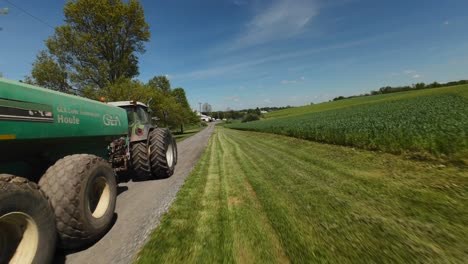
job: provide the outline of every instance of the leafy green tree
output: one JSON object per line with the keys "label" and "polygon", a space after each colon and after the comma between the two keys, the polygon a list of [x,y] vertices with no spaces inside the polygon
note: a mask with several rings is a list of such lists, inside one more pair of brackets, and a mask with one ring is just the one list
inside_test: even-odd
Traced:
{"label": "leafy green tree", "polygon": [[41,86],[46,88],[63,92],[68,92],[71,90],[71,86],[69,83],[68,74],[64,64],[59,64],[50,54],[43,50],[38,53],[36,60],[33,64],[32,74],[32,78],[26,76],[26,82],[29,83]]}
{"label": "leafy green tree", "polygon": [[220,119],[224,119],[225,117],[225,112],[221,111],[217,111],[215,115],[216,117]]}
{"label": "leafy green tree", "polygon": [[[47,52],[41,52],[33,65],[32,77],[35,83],[59,90],[72,85],[80,89],[87,87],[98,89],[105,89],[125,78],[132,78],[138,75],[138,60],[137,53],[145,52],[144,43],[150,39],[149,27],[145,20],[143,8],[137,0],[124,1],[120,0],[77,0],[66,2],[64,10],[65,24],[56,28],[54,35],[46,40]],[[48,74],[49,70],[53,70],[53,73],[59,73],[59,78],[54,74]]]}
{"label": "leafy green tree", "polygon": [[414,85],[414,88],[417,89],[424,89],[426,85],[424,84],[426,83],[418,83]]}
{"label": "leafy green tree", "polygon": [[261,110],[257,107],[255,110],[255,114],[259,116],[261,116]]}
{"label": "leafy green tree", "polygon": [[243,117],[242,121],[243,123],[246,122],[256,121],[260,119],[258,115],[254,113],[248,113]]}
{"label": "leafy green tree", "polygon": [[185,90],[183,88],[179,87],[180,88],[175,88],[171,93],[176,102],[180,105],[180,114],[179,112],[180,118],[179,122],[180,128],[180,132],[183,133],[184,131],[184,125],[188,124],[192,124],[198,122],[199,120],[195,113],[191,109],[187,99],[186,96]]}
{"label": "leafy green tree", "polygon": [[176,88],[171,92],[172,95],[179,104],[183,107],[190,109],[190,106],[186,97],[186,94],[184,89],[180,87]]}
{"label": "leafy green tree", "polygon": [[169,95],[171,92],[171,86],[170,81],[167,77],[163,75],[159,75],[152,78],[152,79],[148,81],[148,86],[149,86],[160,91],[162,93],[166,95]]}

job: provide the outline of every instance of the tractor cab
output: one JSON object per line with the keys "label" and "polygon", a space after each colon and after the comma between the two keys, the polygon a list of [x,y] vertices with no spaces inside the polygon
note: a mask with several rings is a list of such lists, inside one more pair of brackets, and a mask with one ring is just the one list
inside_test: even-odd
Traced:
{"label": "tractor cab", "polygon": [[109,102],[108,104],[122,108],[127,111],[127,116],[129,128],[130,141],[135,141],[146,140],[148,136],[149,131],[152,127],[150,110],[148,105],[135,101],[120,101],[116,102]]}

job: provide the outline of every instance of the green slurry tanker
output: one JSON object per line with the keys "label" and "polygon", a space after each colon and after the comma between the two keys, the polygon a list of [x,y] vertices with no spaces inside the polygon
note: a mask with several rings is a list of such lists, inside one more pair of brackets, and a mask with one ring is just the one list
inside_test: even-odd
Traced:
{"label": "green slurry tanker", "polygon": [[151,116],[148,106],[140,102],[130,101],[104,103],[41,88],[0,78],[0,263],[47,263],[52,261],[56,244],[61,248],[74,249],[89,245],[97,240],[107,231],[113,219],[117,192],[117,181],[119,176],[132,175],[135,181],[161,177],[168,177],[172,175],[177,161],[177,149],[175,141],[168,129],[151,126]]}

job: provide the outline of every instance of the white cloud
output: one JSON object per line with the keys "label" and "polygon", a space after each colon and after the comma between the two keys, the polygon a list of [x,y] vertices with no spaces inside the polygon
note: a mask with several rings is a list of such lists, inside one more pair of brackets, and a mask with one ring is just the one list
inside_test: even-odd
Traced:
{"label": "white cloud", "polygon": [[267,98],[263,100],[265,103],[270,103],[268,104],[272,103],[271,99]]}
{"label": "white cloud", "polygon": [[405,70],[403,73],[407,75],[408,75],[412,74],[416,72],[415,70]]}
{"label": "white cloud", "polygon": [[449,25],[451,23],[449,21],[445,21],[444,20],[443,25]]}
{"label": "white cloud", "polygon": [[245,29],[237,38],[233,43],[232,49],[236,49],[264,43],[276,40],[289,38],[303,32],[306,26],[308,25],[312,18],[318,15],[318,8],[314,0],[297,0],[293,1],[283,0],[275,0],[271,5],[263,9],[254,16],[246,25]]}
{"label": "white cloud", "polygon": [[419,74],[415,74],[411,77],[417,79],[423,77]]}

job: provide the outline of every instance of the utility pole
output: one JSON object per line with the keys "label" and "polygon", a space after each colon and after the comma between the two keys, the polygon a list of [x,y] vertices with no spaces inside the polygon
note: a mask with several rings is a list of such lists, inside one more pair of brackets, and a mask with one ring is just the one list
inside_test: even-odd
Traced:
{"label": "utility pole", "polygon": [[202,113],[201,108],[202,104],[203,103],[199,102],[199,111],[201,115]]}

